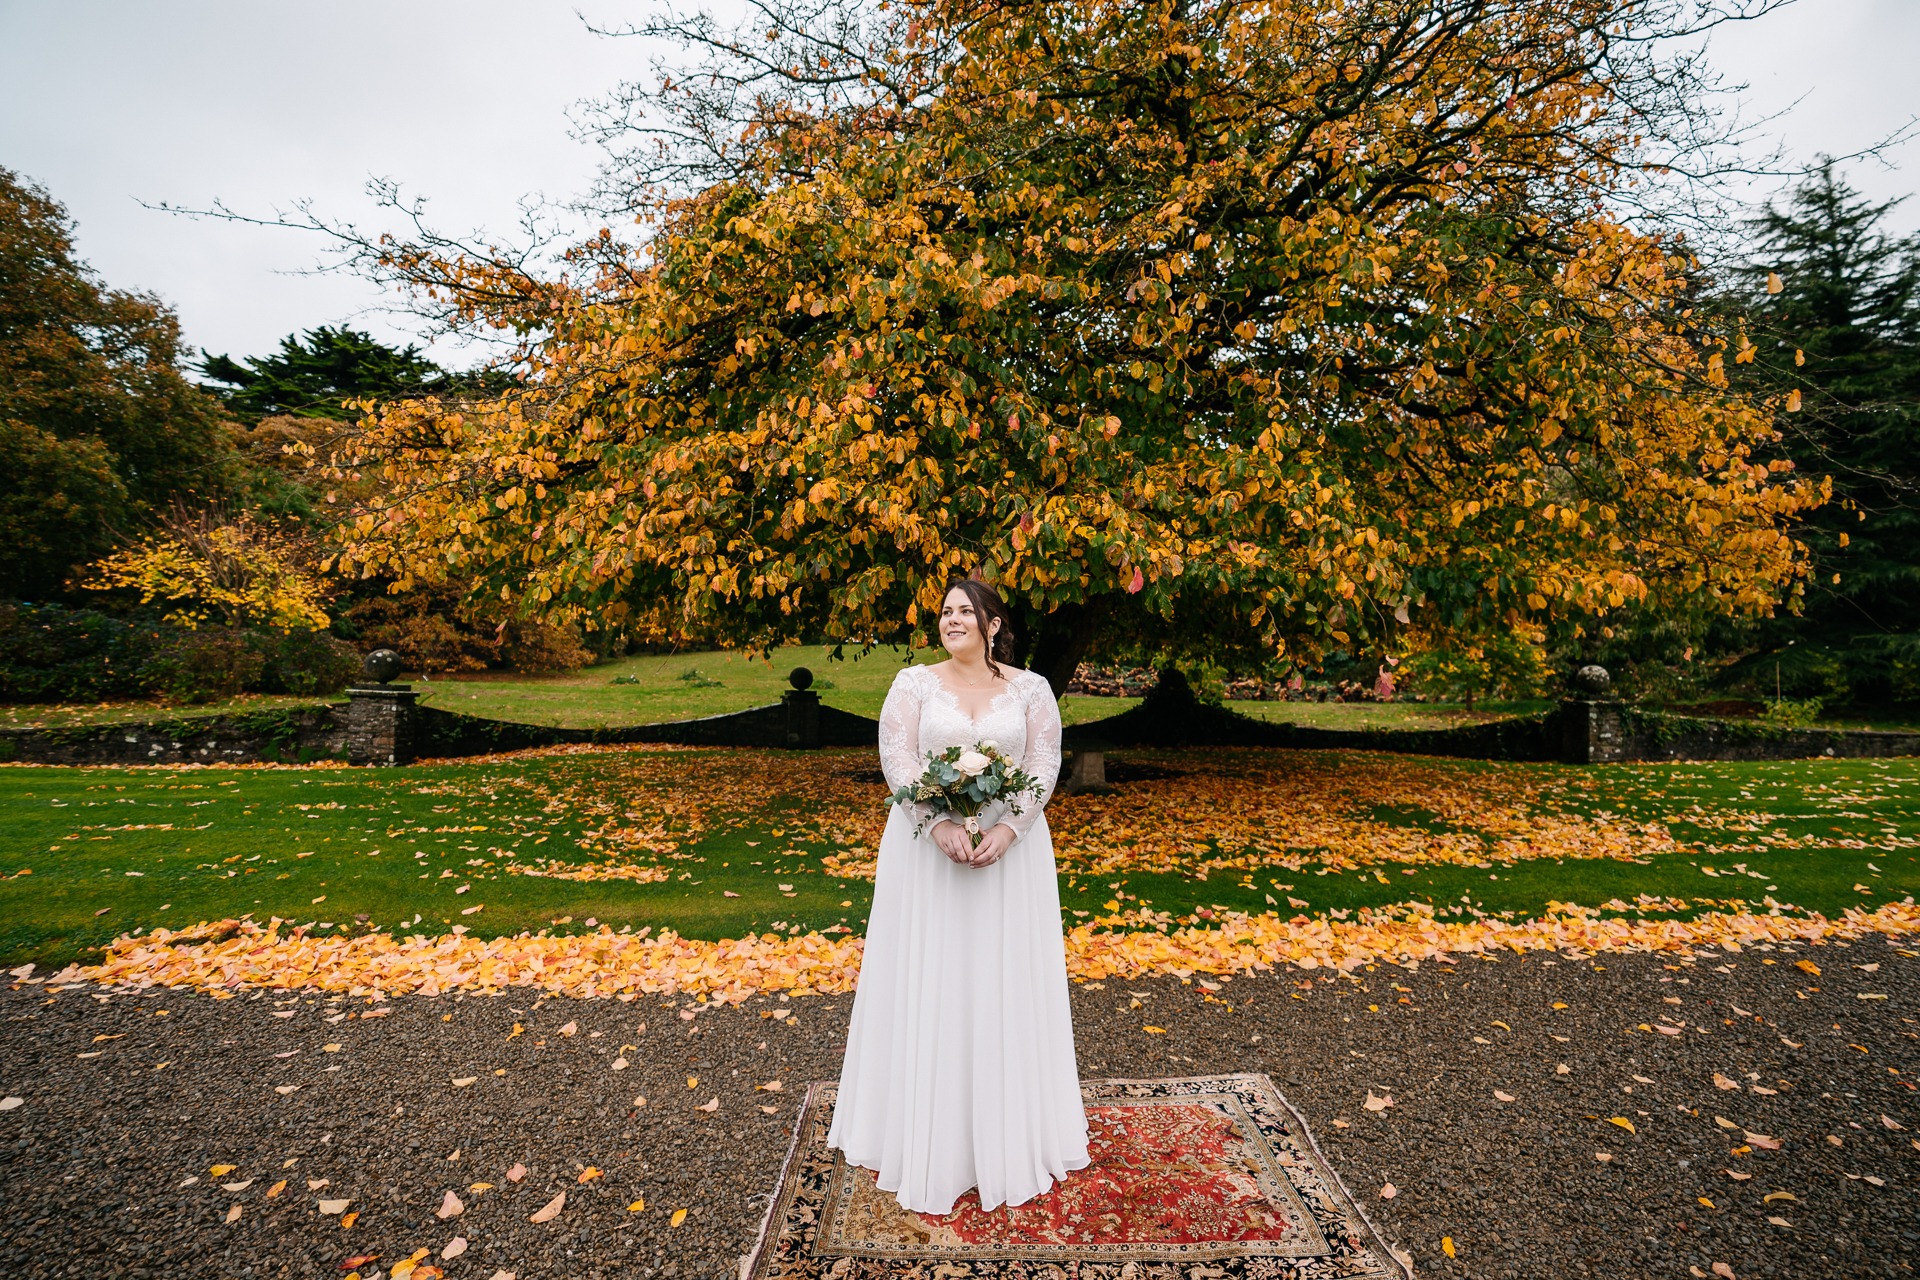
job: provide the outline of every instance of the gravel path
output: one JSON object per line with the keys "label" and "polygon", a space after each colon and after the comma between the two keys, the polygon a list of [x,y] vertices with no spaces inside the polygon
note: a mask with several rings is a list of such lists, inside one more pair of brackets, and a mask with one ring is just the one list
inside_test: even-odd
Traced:
{"label": "gravel path", "polygon": [[[529,994],[369,1001],[251,992],[226,1001],[181,993],[113,994],[22,985],[0,993],[0,1094],[24,1100],[0,1113],[0,1275],[335,1277],[348,1257],[377,1253],[380,1272],[420,1249],[450,1277],[730,1277],[759,1220],[804,1082],[835,1076],[850,997],[771,997],[686,1016],[686,1000],[536,1000]],[[1329,1159],[1422,1275],[1547,1278],[1711,1275],[1849,1277],[1909,1274],[1920,1250],[1919,958],[1875,936],[1845,944],[1697,957],[1529,955],[1331,976],[1287,970],[1204,988],[1172,977],[1076,985],[1073,1000],[1084,1076],[1160,1076],[1264,1069],[1311,1121]],[[564,1191],[566,1205],[545,1224],[528,1219]],[[317,1203],[346,1198],[352,1226]],[[465,1208],[438,1218],[452,1190]],[[465,1253],[439,1258],[457,1236]]]}

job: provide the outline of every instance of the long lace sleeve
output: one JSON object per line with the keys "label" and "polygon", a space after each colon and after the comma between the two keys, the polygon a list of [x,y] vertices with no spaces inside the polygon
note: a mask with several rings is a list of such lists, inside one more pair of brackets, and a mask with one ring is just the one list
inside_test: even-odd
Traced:
{"label": "long lace sleeve", "polygon": [[[883,772],[890,791],[917,781],[926,767],[919,749],[919,719],[924,692],[912,667],[898,672],[890,688],[881,712],[878,745]],[[932,814],[932,806],[926,802],[915,802],[902,809],[916,825]]]}
{"label": "long lace sleeve", "polygon": [[1013,829],[1017,837],[1023,837],[1038,819],[1053,792],[1062,764],[1062,728],[1058,705],[1046,680],[1030,673],[1025,694],[1027,735],[1021,768],[1039,782],[1039,792],[1020,797],[1021,813],[1001,818],[1001,823]]}

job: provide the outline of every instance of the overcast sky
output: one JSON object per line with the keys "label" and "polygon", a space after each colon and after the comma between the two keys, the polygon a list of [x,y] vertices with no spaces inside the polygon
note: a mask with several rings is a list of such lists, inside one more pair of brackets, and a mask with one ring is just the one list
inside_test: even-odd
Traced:
{"label": "overcast sky", "polygon": [[[382,314],[383,297],[354,276],[301,274],[321,261],[323,247],[312,235],[171,216],[140,203],[202,207],[215,200],[263,216],[305,199],[327,217],[379,225],[363,189],[369,177],[392,177],[431,201],[432,217],[445,228],[511,230],[521,198],[539,192],[561,200],[587,187],[601,153],[569,136],[568,107],[645,71],[649,53],[635,42],[592,36],[578,14],[612,25],[649,11],[649,4],[596,0],[327,0],[322,4],[259,0],[0,0],[0,164],[41,184],[78,219],[78,250],[113,286],[155,291],[179,311],[188,342],[210,353],[263,354],[292,331],[345,321],[390,339],[413,340],[404,317]],[[1914,57],[1920,50],[1920,0],[1802,0],[1785,11],[1717,36],[1711,53],[1727,74],[1750,83],[1748,110],[1758,117],[1794,108],[1771,128],[1798,159],[1864,148],[1920,113]],[[1880,163],[1852,166],[1850,180],[1877,199],[1920,188],[1920,142],[1909,142]],[[1920,199],[1899,211],[1898,229],[1920,227]]]}

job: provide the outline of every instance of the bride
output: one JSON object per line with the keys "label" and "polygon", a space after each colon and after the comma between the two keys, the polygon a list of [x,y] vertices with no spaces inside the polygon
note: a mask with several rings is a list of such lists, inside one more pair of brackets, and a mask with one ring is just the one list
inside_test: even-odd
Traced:
{"label": "bride", "polygon": [[895,790],[920,778],[929,752],[991,740],[1042,785],[1019,799],[1020,814],[998,801],[980,813],[981,843],[975,848],[960,825],[944,819],[916,838],[927,806],[894,807],[881,840],[872,911],[828,1144],[876,1175],[876,1183],[911,1211],[946,1216],[961,1195],[977,1186],[982,1210],[1022,1204],[1090,1162],[1071,1023],[1054,854],[1043,812],[1061,765],[1059,708],[1044,677],[1009,666],[1013,650],[1010,612],[991,587],[965,580],[947,592],[938,622],[948,661],[907,667],[896,676],[883,708],[878,742],[887,785]]}

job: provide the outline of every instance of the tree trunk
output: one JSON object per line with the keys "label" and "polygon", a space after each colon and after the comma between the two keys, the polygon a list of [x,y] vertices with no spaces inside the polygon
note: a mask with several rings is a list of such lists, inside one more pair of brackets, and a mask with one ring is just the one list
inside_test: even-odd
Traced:
{"label": "tree trunk", "polygon": [[1024,649],[1027,667],[1047,678],[1056,700],[1064,695],[1107,610],[1102,598],[1087,603],[1062,605],[1050,614],[1027,613],[1026,619],[1028,634]]}

